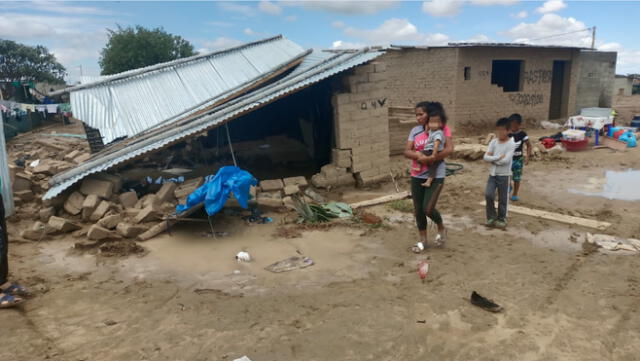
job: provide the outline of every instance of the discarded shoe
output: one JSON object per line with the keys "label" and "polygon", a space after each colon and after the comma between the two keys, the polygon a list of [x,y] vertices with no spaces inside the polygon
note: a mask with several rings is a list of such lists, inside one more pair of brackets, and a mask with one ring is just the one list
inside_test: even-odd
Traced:
{"label": "discarded shoe", "polygon": [[501,312],[503,309],[501,306],[486,298],[478,294],[477,292],[473,291],[470,298],[470,302],[474,305],[493,313]]}

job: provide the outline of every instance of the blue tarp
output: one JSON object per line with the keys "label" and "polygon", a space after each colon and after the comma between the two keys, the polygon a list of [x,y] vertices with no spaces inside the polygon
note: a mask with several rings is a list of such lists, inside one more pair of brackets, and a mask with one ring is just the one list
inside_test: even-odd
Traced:
{"label": "blue tarp", "polygon": [[237,201],[243,208],[247,208],[248,204],[250,187],[257,185],[257,180],[248,172],[234,166],[226,166],[219,169],[215,177],[208,176],[205,183],[188,196],[186,205],[178,205],[176,209],[179,214],[200,203],[204,202],[206,212],[210,216],[221,210],[232,192]]}

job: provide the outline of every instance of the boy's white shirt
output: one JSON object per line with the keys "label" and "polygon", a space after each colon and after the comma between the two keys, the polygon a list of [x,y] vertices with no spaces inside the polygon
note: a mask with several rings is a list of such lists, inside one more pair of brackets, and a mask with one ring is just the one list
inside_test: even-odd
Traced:
{"label": "boy's white shirt", "polygon": [[[491,163],[490,174],[492,176],[511,176],[512,174],[511,168],[513,155],[516,148],[516,144],[512,138],[510,138],[502,144],[497,138],[491,141],[483,158],[486,161]],[[504,156],[501,160],[500,158],[504,153]],[[490,152],[493,155],[489,155]]]}

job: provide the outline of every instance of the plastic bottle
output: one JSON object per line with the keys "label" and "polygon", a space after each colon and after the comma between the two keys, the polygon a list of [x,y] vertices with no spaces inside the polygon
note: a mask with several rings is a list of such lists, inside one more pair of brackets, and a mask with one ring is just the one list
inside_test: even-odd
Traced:
{"label": "plastic bottle", "polygon": [[421,261],[418,266],[418,273],[421,279],[425,279],[427,276],[429,268],[429,266],[428,262],[424,261]]}

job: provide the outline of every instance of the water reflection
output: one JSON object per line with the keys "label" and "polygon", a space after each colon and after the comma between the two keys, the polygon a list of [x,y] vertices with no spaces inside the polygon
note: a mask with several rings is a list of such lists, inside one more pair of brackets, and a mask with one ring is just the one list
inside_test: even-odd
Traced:
{"label": "water reflection", "polygon": [[575,189],[569,189],[570,192],[585,195],[603,197],[609,199],[635,201],[640,200],[640,170],[631,170],[622,172],[612,171],[606,171],[602,191],[596,192],[587,191]]}

